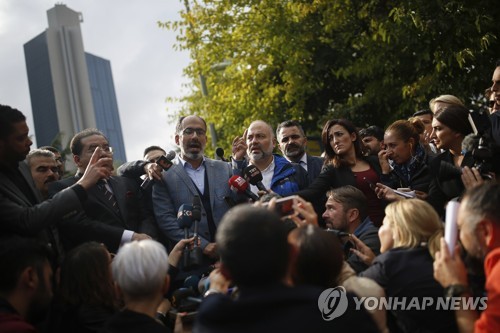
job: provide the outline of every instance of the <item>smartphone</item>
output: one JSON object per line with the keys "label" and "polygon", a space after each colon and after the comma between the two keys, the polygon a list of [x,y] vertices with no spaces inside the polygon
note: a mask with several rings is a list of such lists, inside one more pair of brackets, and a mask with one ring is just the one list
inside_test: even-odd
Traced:
{"label": "smartphone", "polygon": [[[292,215],[294,212],[293,206],[297,201],[298,196],[292,195],[294,196],[290,196],[282,198],[276,200],[275,207],[275,211],[281,216],[285,216]],[[268,206],[268,203],[265,203],[264,206]]]}

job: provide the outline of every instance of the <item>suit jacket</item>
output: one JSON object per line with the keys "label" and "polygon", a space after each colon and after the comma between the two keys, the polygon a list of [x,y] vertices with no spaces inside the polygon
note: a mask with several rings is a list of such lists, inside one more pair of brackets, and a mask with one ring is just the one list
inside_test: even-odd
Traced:
{"label": "suit jacket", "polygon": [[321,173],[323,165],[323,158],[306,154],[307,162],[307,170],[308,184],[312,184],[315,178]]}
{"label": "suit jacket", "polygon": [[[37,202],[34,206],[25,193],[23,193],[12,181],[8,176],[0,171],[0,210],[1,214],[0,233],[3,235],[10,234],[14,234],[25,237],[34,237],[49,243],[54,247],[58,247],[57,223],[65,217],[73,215],[82,210],[82,206],[76,192],[72,189],[67,189],[59,193],[50,200],[43,201],[41,194],[36,188],[28,166],[22,162],[18,165],[22,176],[26,181]],[[60,249],[56,248],[59,253],[61,256]]]}
{"label": "suit jacket", "polygon": [[[429,186],[429,191],[427,200],[444,220],[446,203],[453,198],[461,196],[464,192],[465,188],[461,179],[459,169],[454,167],[453,157],[449,151],[446,151],[435,157],[430,164],[430,169],[432,173],[432,179]],[[474,164],[474,160],[471,154],[467,153],[464,157],[461,164],[461,167],[467,166],[472,167]],[[451,171],[454,169],[456,170],[455,172]]]}
{"label": "suit jacket", "polygon": [[396,307],[391,311],[395,317],[402,332],[457,332],[454,310],[441,310],[435,306],[444,293],[443,287],[433,277],[433,260],[427,247],[421,246],[414,248],[393,248],[376,257],[371,266],[358,275],[372,279],[385,289],[386,297],[396,297],[400,300],[406,297],[406,306],[408,307],[412,297],[418,298],[421,305],[423,297],[431,297],[434,305],[421,310],[415,307],[404,310],[402,306]]}
{"label": "suit jacket", "polygon": [[[175,163],[167,172],[164,172],[162,178],[163,182],[156,182],[153,186],[153,204],[157,223],[162,231],[171,241],[175,243],[184,238],[184,233],[179,227],[177,221],[177,214],[179,207],[183,204],[191,204],[194,196],[199,194],[193,182],[177,157]],[[215,225],[217,226],[224,215],[230,207],[225,200],[226,197],[232,197],[232,192],[228,184],[228,181],[232,175],[231,167],[228,163],[207,158],[205,158],[205,168],[208,180],[208,184],[210,199],[210,206]],[[202,215],[199,224],[199,233],[201,240],[201,247],[204,248],[209,242],[209,232],[206,209],[202,205]],[[192,235],[194,226],[191,226],[191,235]]]}
{"label": "suit jacket", "polygon": [[[125,177],[109,177],[108,184],[112,189],[116,199],[120,213],[121,214],[117,214],[109,201],[99,189],[96,184],[87,191],[88,197],[83,206],[85,214],[81,214],[72,221],[72,225],[84,223],[90,226],[94,230],[89,230],[90,234],[84,240],[69,229],[65,234],[72,239],[68,242],[70,247],[72,247],[84,241],[92,240],[104,242],[109,250],[113,251],[118,248],[124,230],[130,230],[136,232],[145,233],[155,238],[154,224],[146,215],[139,196],[138,185],[132,180]],[[77,182],[79,177],[74,176],[52,183],[49,188],[49,196]]]}

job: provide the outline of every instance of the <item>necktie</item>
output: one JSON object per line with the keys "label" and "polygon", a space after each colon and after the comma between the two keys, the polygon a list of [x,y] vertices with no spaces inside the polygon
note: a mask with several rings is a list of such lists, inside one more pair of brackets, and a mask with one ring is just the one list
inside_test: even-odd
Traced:
{"label": "necktie", "polygon": [[117,202],[116,198],[112,192],[108,189],[106,181],[102,180],[97,183],[98,188],[104,195],[104,196],[109,202],[115,212],[119,215],[120,213]]}

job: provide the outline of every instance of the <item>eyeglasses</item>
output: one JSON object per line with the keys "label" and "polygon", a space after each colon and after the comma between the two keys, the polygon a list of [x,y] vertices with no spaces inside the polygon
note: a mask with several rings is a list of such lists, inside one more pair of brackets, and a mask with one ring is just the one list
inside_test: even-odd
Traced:
{"label": "eyeglasses", "polygon": [[189,128],[185,128],[182,132],[183,135],[189,136],[194,134],[195,132],[198,136],[202,136],[206,134],[206,132],[204,129],[198,128],[193,128],[187,127]]}
{"label": "eyeglasses", "polygon": [[491,108],[495,105],[496,101],[494,100],[489,100],[488,102],[488,106]]}
{"label": "eyeglasses", "polygon": [[113,153],[113,148],[109,146],[105,145],[103,146],[91,146],[88,148],[88,152],[92,155],[97,148],[98,147],[100,147],[102,151],[106,152],[107,153]]}

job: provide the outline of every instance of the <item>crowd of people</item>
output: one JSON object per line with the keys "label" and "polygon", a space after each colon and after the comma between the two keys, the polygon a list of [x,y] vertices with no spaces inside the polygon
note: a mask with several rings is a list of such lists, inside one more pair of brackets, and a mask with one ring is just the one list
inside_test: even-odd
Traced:
{"label": "crowd of people", "polygon": [[[492,87],[485,92],[490,114],[479,117],[454,95],[442,95],[430,101],[429,108],[415,112],[410,119],[397,120],[384,129],[374,126],[359,128],[348,119],[330,119],[323,126],[321,138],[324,151],[321,157],[307,154],[307,137],[299,121],[287,120],[275,127],[263,120],[255,120],[232,143],[231,159],[206,157],[207,123],[197,115],[180,116],[174,132],[179,152],[167,152],[158,145],[145,148],[143,160],[127,162],[114,171],[112,147],[105,134],[97,129],[84,129],[71,138],[70,147],[77,174],[65,176],[66,163],[57,149],[47,146],[33,149],[25,116],[15,108],[0,104],[0,263],[0,332],[243,332],[272,331],[441,332],[491,332],[500,329],[499,279],[500,215],[496,209],[500,204],[500,160],[497,147],[500,143],[500,62],[493,72]],[[435,307],[449,297],[470,300],[484,306]],[[449,201],[461,201],[457,213],[446,208]],[[402,299],[421,304],[430,306],[408,306]],[[376,300],[385,306],[372,306],[367,300]]]}

